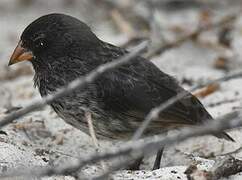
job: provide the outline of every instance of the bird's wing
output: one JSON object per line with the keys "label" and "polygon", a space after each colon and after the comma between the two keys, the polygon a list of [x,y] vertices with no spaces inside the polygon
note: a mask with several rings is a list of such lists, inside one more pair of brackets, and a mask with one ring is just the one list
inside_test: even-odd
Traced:
{"label": "bird's wing", "polygon": [[[101,99],[102,105],[105,110],[120,113],[129,118],[131,117],[136,119],[142,121],[150,110],[164,102],[178,93],[184,91],[172,77],[162,72],[152,63],[140,57],[134,62],[104,74],[97,79],[96,83],[98,91],[98,98]],[[195,97],[190,94],[183,98],[166,110],[160,114],[160,118],[152,123],[155,126],[162,126],[165,124],[171,125],[196,124],[206,119],[210,118],[210,116],[196,97]]]}

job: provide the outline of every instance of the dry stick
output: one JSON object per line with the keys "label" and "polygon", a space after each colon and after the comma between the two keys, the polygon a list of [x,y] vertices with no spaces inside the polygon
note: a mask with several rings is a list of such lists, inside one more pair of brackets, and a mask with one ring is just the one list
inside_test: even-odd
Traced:
{"label": "dry stick", "polygon": [[220,20],[209,25],[203,26],[199,28],[195,31],[191,33],[180,38],[173,42],[169,42],[165,44],[158,46],[146,54],[145,57],[149,59],[150,58],[158,55],[163,53],[165,51],[169,49],[174,48],[181,45],[183,43],[188,40],[194,39],[202,33],[206,31],[208,31],[215,28],[222,26],[233,21],[238,17],[238,13],[234,13],[226,16]]}
{"label": "dry stick", "polygon": [[[161,105],[154,108],[153,108],[142,123],[140,127],[137,129],[132,138],[132,140],[136,140],[140,138],[147,127],[151,121],[156,119],[159,118],[159,114],[163,111],[168,108],[179,100],[188,95],[189,95],[189,93],[188,91],[184,91],[180,93],[179,93],[166,101],[166,102],[161,104]],[[190,89],[190,92],[194,91],[198,89],[215,83],[224,82],[233,79],[242,77],[242,73],[241,71],[239,72],[232,73],[226,76],[219,78],[215,80],[212,80],[208,82],[200,84]]]}
{"label": "dry stick", "polygon": [[[218,133],[225,130],[242,126],[242,118],[240,112],[233,112],[225,115],[221,117],[214,121],[210,121],[210,122],[199,127],[190,127],[182,128],[181,131],[177,132],[171,136],[164,138],[164,136],[158,136],[141,139],[119,148],[118,150],[110,150],[107,152],[98,154],[94,154],[88,157],[78,161],[74,163],[73,162],[69,164],[57,167],[41,167],[30,169],[24,171],[20,171],[10,172],[5,174],[1,174],[0,177],[19,176],[19,175],[28,176],[39,176],[37,177],[56,175],[69,175],[77,171],[86,165],[91,163],[95,163],[100,160],[105,160],[125,155],[126,156],[130,156],[131,158],[135,158],[140,155],[151,155],[157,151],[161,146],[168,145],[172,145],[178,142],[181,142],[189,138],[194,137],[210,134]],[[113,169],[117,170],[125,166],[130,162],[121,161],[122,164],[118,164],[117,166],[113,167]],[[103,177],[113,172],[112,170],[104,172],[100,177]],[[99,179],[99,176],[94,178]]]}
{"label": "dry stick", "polygon": [[37,110],[43,107],[57,99],[71,93],[72,92],[77,89],[80,88],[86,84],[92,82],[99,76],[104,73],[117,67],[125,64],[131,61],[147,47],[147,42],[142,42],[144,43],[139,44],[133,51],[117,60],[109,63],[104,64],[98,67],[89,73],[85,76],[78,78],[75,80],[69,83],[67,87],[64,87],[55,92],[54,94],[43,97],[42,100],[40,100],[34,101],[22,109],[4,117],[4,118],[0,120],[0,127],[4,126],[10,123],[14,120],[19,118],[29,113]]}
{"label": "dry stick", "polygon": [[189,167],[187,169],[185,173],[186,174],[187,174],[188,179],[197,179],[216,180],[225,177],[230,177],[228,176],[236,174],[242,171],[242,161],[231,156],[228,156],[222,159],[223,160],[216,161],[215,165],[210,169],[212,170],[206,171],[197,169],[196,166],[192,165]]}

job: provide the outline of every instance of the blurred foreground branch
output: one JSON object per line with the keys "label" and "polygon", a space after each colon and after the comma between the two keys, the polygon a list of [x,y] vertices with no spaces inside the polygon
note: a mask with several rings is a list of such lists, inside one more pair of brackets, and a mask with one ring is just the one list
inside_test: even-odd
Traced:
{"label": "blurred foreground branch", "polygon": [[157,150],[166,145],[172,145],[179,142],[179,143],[189,138],[194,137],[210,134],[218,133],[225,130],[242,126],[241,112],[233,112],[225,115],[221,117],[214,121],[210,121],[210,122],[199,127],[191,127],[183,128],[178,132],[171,136],[164,138],[164,135],[155,136],[138,140],[130,142],[122,146],[115,150],[111,149],[106,152],[97,154],[97,153],[92,154],[92,155],[74,162],[69,162],[62,166],[44,167],[39,167],[22,171],[14,171],[0,175],[0,177],[20,176],[27,176],[38,177],[56,175],[70,175],[81,169],[83,167],[88,164],[95,163],[101,160],[106,160],[114,158],[121,156],[129,156],[130,158],[128,159],[117,164],[117,166],[107,171],[103,174],[93,179],[103,179],[112,172],[126,166],[131,158],[136,158],[137,156],[144,155],[148,156],[154,154]]}
{"label": "blurred foreground branch", "polygon": [[117,67],[129,62],[137,56],[144,50],[147,48],[147,42],[143,42],[134,49],[133,51],[117,60],[102,65],[92,71],[85,76],[83,76],[69,83],[67,87],[63,87],[53,94],[43,97],[42,100],[35,101],[31,103],[24,108],[21,109],[6,116],[0,120],[0,127],[4,126],[10,123],[14,120],[19,118],[29,113],[37,110],[43,107],[57,99],[66,95],[83,86],[88,83],[93,82],[97,77],[106,72]]}

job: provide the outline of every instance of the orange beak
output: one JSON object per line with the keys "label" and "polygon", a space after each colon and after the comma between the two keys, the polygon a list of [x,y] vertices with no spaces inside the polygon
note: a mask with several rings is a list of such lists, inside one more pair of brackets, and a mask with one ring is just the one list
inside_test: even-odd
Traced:
{"label": "orange beak", "polygon": [[29,50],[25,48],[22,47],[22,41],[19,41],[19,42],[13,53],[11,57],[8,65],[10,66],[10,65],[23,61],[27,60],[29,61],[33,59],[33,53]]}

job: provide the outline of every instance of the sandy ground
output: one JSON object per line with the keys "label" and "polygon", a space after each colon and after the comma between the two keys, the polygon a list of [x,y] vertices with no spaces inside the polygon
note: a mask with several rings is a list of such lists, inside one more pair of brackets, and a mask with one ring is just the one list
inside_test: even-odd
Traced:
{"label": "sandy ground", "polygon": [[[60,164],[83,157],[96,151],[89,136],[68,125],[62,120],[48,107],[39,111],[32,113],[7,126],[3,129],[8,135],[0,135],[0,169],[3,173],[12,169],[10,168],[24,168],[36,166],[52,165],[56,165]],[[81,18],[90,23],[96,33],[103,39],[118,45],[128,39],[124,35],[116,34],[109,25],[109,21],[101,22],[103,21],[95,22],[83,16],[84,7],[75,7],[74,9],[70,7],[57,6],[55,0],[47,6],[36,0],[36,4],[30,8],[19,7],[13,3],[17,1],[12,0],[12,2],[4,1],[0,2],[0,98],[0,117],[4,117],[9,107],[23,107],[34,99],[39,99],[40,97],[36,89],[34,89],[32,80],[33,74],[31,68],[28,63],[23,63],[11,68],[7,67],[8,60],[21,32],[28,23],[43,14],[51,12],[65,12]],[[240,50],[242,46],[242,20],[238,18],[235,29],[232,34],[232,44],[231,49],[222,50],[216,50],[209,48],[202,44],[190,42],[185,43],[180,47],[167,51],[163,55],[152,60],[156,65],[164,71],[176,77],[183,86],[188,89],[199,82],[217,78],[224,75],[228,72],[214,67],[215,62],[218,57],[225,54],[229,59],[229,71],[239,70],[242,63],[242,54]],[[187,178],[184,172],[189,164],[193,162],[200,163],[202,169],[208,169],[214,165],[213,156],[231,152],[241,147],[242,139],[242,134],[239,128],[228,133],[237,141],[233,143],[211,137],[194,138],[187,141],[165,149],[164,155],[162,160],[161,169],[154,171],[150,171],[152,164],[153,158],[146,159],[141,168],[145,170],[135,172],[127,171],[119,171],[114,175],[114,179],[158,179],[171,180],[176,179],[185,180]],[[236,79],[221,83],[219,90],[201,100],[209,112],[215,117],[229,112],[235,109],[241,109],[242,87],[242,79]],[[193,26],[196,21],[197,15],[195,11],[188,11],[170,14],[161,13],[164,20],[161,22],[165,26],[174,24],[186,27]],[[88,177],[92,175],[102,172],[100,165],[86,166],[83,171],[84,175]],[[111,142],[100,142],[102,152],[109,148],[114,144]],[[212,42],[215,41],[213,31],[204,35],[204,39]],[[242,178],[242,174],[240,174],[227,178],[231,180],[238,180]],[[231,154],[237,158],[242,158],[242,152]],[[44,179],[62,179],[52,177]],[[204,159],[198,159],[198,157],[207,157]],[[73,179],[70,177],[64,177],[64,179]],[[223,14],[218,11],[217,14]]]}

